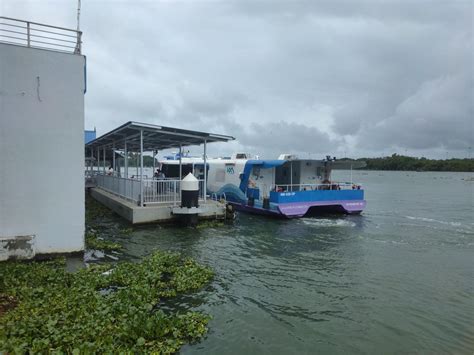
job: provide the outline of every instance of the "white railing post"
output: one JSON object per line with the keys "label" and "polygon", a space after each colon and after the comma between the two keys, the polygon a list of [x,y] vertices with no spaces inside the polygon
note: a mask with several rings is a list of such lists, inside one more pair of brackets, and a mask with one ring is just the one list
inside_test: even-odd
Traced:
{"label": "white railing post", "polygon": [[174,199],[173,204],[176,205],[176,200],[177,202],[176,195],[177,195],[176,190],[177,192],[176,185],[176,180],[174,180],[173,183],[174,186],[173,187],[174,192],[173,195],[174,196],[173,199]]}

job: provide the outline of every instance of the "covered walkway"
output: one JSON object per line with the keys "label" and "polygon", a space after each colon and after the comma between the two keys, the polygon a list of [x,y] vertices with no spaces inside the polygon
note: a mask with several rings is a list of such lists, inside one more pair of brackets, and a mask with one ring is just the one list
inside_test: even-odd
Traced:
{"label": "covered walkway", "polygon": [[[207,144],[215,142],[225,142],[235,139],[230,136],[160,126],[130,121],[119,127],[86,144],[86,158],[95,165],[87,168],[86,175],[95,177],[96,190],[102,190],[100,202],[104,203],[108,195],[114,195],[113,206],[122,201],[127,207],[134,206],[143,208],[152,207],[164,207],[170,210],[180,204],[180,182],[183,178],[181,160],[183,147],[195,145],[203,145],[203,166],[207,166],[206,162]],[[159,151],[176,147],[179,151],[179,179],[155,178],[144,173],[144,156],[152,154],[153,160],[153,173],[156,167],[155,158]],[[200,204],[206,205],[207,201],[207,169],[204,169],[203,177],[199,183],[200,190],[199,194]],[[133,169],[130,165],[132,156],[139,161]],[[117,161],[118,157],[123,157],[123,165],[122,170]],[[109,173],[109,166],[113,167],[113,173]],[[93,195],[98,196],[100,191],[96,191]],[[150,215],[150,211],[146,211],[147,215]],[[210,200],[208,205],[213,205]]]}

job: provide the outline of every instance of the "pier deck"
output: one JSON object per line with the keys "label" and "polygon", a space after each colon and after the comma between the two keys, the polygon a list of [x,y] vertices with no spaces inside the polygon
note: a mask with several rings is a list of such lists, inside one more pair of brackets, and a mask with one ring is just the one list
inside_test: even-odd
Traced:
{"label": "pier deck", "polygon": [[[179,217],[173,214],[173,209],[177,205],[172,203],[152,204],[140,206],[99,188],[91,188],[90,193],[92,197],[133,224],[141,224],[163,222],[171,222]],[[225,219],[226,210],[225,204],[213,200],[199,201],[200,209],[198,216],[199,220],[206,219]]]}

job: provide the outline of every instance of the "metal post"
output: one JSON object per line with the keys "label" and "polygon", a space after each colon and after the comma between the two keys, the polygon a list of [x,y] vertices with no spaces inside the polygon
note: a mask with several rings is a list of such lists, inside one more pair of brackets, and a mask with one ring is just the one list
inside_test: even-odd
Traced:
{"label": "metal post", "polygon": [[125,139],[124,148],[124,170],[125,168],[124,174],[125,178],[128,178],[128,153],[127,146],[127,142]]}
{"label": "metal post", "polygon": [[290,186],[291,191],[293,191],[293,163],[294,162],[290,161],[290,184],[291,188]]}
{"label": "metal post", "polygon": [[112,151],[113,157],[113,161],[112,165],[114,173],[115,173],[116,167],[115,152],[115,142],[113,145]]}
{"label": "metal post", "polygon": [[97,172],[100,172],[100,151],[98,146],[97,149]]}
{"label": "metal post", "polygon": [[143,206],[143,193],[144,189],[143,182],[143,130],[140,130],[140,206],[144,207]]}
{"label": "metal post", "polygon": [[153,168],[152,177],[154,176],[155,170],[156,169],[155,162],[155,157],[158,152],[157,150],[153,150]]}
{"label": "metal post", "polygon": [[204,200],[206,203],[207,187],[207,140],[204,140],[204,185],[203,189],[204,195]]}
{"label": "metal post", "polygon": [[180,143],[179,150],[179,179],[181,182],[182,178],[182,146]]}
{"label": "metal post", "polygon": [[106,162],[106,149],[107,148],[103,147],[103,171],[105,176],[106,170],[106,166],[105,168]]}
{"label": "metal post", "polygon": [[31,43],[30,36],[30,22],[27,22],[27,47],[30,47]]}

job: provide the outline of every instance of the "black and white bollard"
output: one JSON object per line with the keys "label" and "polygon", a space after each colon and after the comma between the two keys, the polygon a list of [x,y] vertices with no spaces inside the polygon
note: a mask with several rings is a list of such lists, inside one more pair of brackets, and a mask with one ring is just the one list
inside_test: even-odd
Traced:
{"label": "black and white bollard", "polygon": [[181,207],[190,208],[195,207],[199,207],[198,203],[199,195],[199,182],[191,172],[181,181]]}
{"label": "black and white bollard", "polygon": [[173,214],[177,215],[184,224],[188,226],[193,226],[197,225],[198,221],[198,214],[201,212],[199,208],[199,182],[191,172],[181,181],[181,202],[180,207],[173,208]]}

